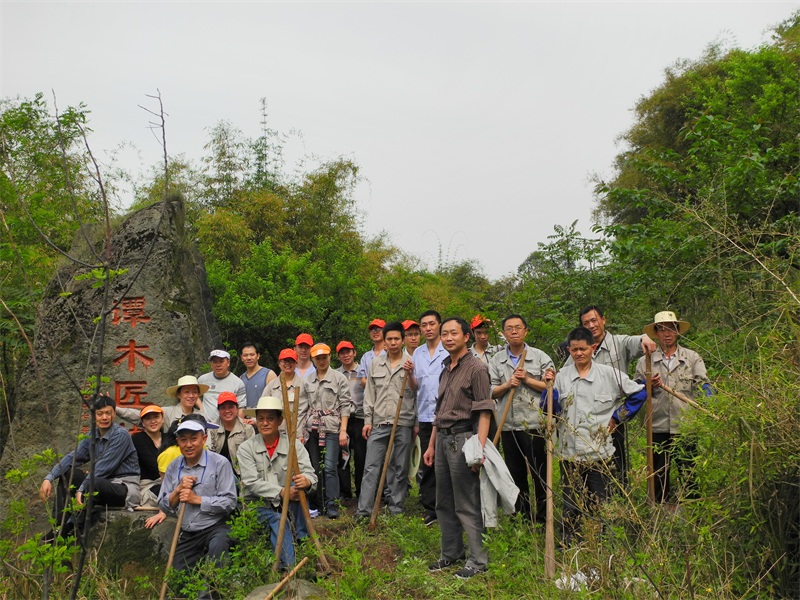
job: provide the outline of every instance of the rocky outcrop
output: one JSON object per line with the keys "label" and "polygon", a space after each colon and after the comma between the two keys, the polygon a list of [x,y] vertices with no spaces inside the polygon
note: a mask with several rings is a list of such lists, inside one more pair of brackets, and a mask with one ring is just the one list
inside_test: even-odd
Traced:
{"label": "rocky outcrop", "polygon": [[[82,390],[91,388],[101,362],[101,389],[116,398],[118,406],[136,408],[149,403],[175,402],[165,396],[164,390],[184,374],[198,374],[211,348],[219,345],[219,334],[211,312],[211,302],[203,262],[185,226],[183,204],[179,197],[138,210],[113,227],[108,260],[101,230],[85,228],[79,233],[70,255],[78,259],[66,261],[52,280],[37,311],[33,357],[17,389],[15,414],[0,460],[0,513],[14,497],[35,498],[35,491],[50,464],[26,465],[31,474],[28,492],[17,484],[12,488],[2,475],[20,466],[33,455],[51,447],[62,454],[74,449],[79,434],[88,431],[88,414],[83,408]],[[114,272],[106,294],[98,265],[107,260]],[[40,503],[38,512],[45,515]]]}

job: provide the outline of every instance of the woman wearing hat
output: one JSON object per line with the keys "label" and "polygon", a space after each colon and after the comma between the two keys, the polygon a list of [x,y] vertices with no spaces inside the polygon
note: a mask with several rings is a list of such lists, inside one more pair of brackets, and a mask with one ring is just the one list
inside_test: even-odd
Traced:
{"label": "woman wearing hat", "polygon": [[162,445],[162,441],[165,441],[166,435],[162,433],[163,411],[159,405],[151,404],[143,408],[140,412],[140,419],[139,426],[143,429],[131,436],[138,458],[141,475],[140,484],[141,506],[157,506],[157,498],[160,488],[161,479],[159,474],[157,458],[162,449],[170,444]]}
{"label": "woman wearing hat", "polygon": [[[655,479],[655,501],[661,503],[670,500],[670,462],[674,461],[688,497],[694,494],[689,482],[696,448],[695,442],[682,438],[682,448],[677,446],[680,424],[690,406],[667,393],[661,386],[665,385],[691,399],[695,399],[698,391],[702,389],[706,396],[712,395],[713,391],[709,383],[703,359],[697,353],[678,344],[678,339],[689,330],[690,323],[679,320],[673,311],[663,311],[656,314],[653,322],[643,328],[644,333],[658,340],[659,346],[651,356],[653,378],[652,413],[653,443],[653,456]],[[644,382],[646,378],[646,357],[638,360],[635,379]]]}
{"label": "woman wearing hat", "polygon": [[[197,378],[191,375],[180,377],[176,385],[168,387],[166,391],[167,395],[178,400],[177,404],[161,407],[163,411],[163,420],[161,429],[164,433],[168,432],[171,425],[187,414],[202,413],[202,395],[209,389],[208,385],[198,383]],[[117,417],[131,423],[138,425],[140,421],[140,409],[125,408],[119,407],[117,411]]]}

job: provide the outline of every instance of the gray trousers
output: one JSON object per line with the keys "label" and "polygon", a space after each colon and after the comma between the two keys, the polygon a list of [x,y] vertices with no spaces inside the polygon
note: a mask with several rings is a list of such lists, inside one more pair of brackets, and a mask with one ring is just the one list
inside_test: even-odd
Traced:
{"label": "gray trousers", "polygon": [[484,530],[481,506],[479,473],[474,472],[466,465],[465,456],[462,450],[464,444],[473,434],[469,432],[452,435],[437,434],[435,445],[436,512],[441,533],[441,558],[451,561],[460,559],[464,552],[463,533],[466,533],[469,555],[466,566],[482,569],[486,569],[488,562],[488,554],[483,545],[482,537]]}
{"label": "gray trousers", "polygon": [[[381,425],[373,428],[367,441],[367,449],[364,470],[358,502],[357,516],[369,516],[372,512],[391,434],[392,425]],[[401,514],[403,510],[403,505],[408,493],[408,478],[410,450],[412,435],[412,428],[407,426],[398,426],[395,436],[391,459],[388,466],[385,489],[388,493],[388,509],[391,514]]]}

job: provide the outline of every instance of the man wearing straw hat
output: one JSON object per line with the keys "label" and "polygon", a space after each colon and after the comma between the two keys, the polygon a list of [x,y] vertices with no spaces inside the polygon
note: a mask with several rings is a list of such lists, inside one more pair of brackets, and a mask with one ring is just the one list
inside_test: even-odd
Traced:
{"label": "man wearing straw hat", "polygon": [[181,420],[176,431],[177,442],[182,456],[172,461],[167,468],[158,499],[159,508],[168,515],[176,515],[182,502],[185,506],[180,535],[175,552],[174,567],[179,570],[191,569],[205,556],[217,565],[230,547],[229,526],[226,522],[237,503],[237,493],[234,475],[230,462],[224,457],[205,448],[208,429],[218,428],[215,424],[208,423],[203,416],[191,414]]}
{"label": "man wearing straw hat", "polygon": [[416,394],[407,383],[401,399],[402,382],[413,368],[408,362],[411,358],[403,348],[405,329],[399,321],[392,321],[383,327],[383,344],[386,351],[374,358],[369,370],[364,397],[364,426],[362,432],[363,438],[367,440],[367,452],[361,491],[356,514],[357,518],[368,518],[372,513],[399,402],[402,401],[391,456],[386,475],[386,488],[388,492],[388,509],[391,514],[402,514],[404,501],[408,493],[408,472],[413,428],[416,424]]}
{"label": "man wearing straw hat", "polygon": [[[652,411],[654,484],[656,502],[663,503],[671,498],[669,479],[670,473],[670,463],[674,460],[678,475],[689,495],[694,495],[689,483],[696,447],[694,442],[683,438],[681,448],[676,445],[681,423],[690,409],[689,405],[668,393],[662,386],[666,385],[674,391],[694,400],[700,388],[708,396],[713,394],[703,360],[699,354],[678,344],[678,339],[686,333],[690,327],[689,322],[679,320],[673,311],[663,311],[656,314],[653,322],[643,328],[644,333],[659,340],[659,348],[652,353]],[[636,379],[643,382],[646,378],[646,362],[644,358],[638,361],[636,368]]]}
{"label": "man wearing straw hat", "polygon": [[[244,413],[249,417],[255,417],[259,434],[242,443],[237,454],[245,500],[255,503],[258,522],[269,529],[271,542],[275,549],[280,525],[287,470],[289,466],[290,441],[285,433],[281,432],[280,427],[283,421],[283,402],[276,397],[262,396],[255,408],[248,408]],[[305,447],[295,438],[294,442],[300,473],[293,473],[289,499],[289,516],[294,527],[294,537],[289,527],[282,546],[281,565],[285,567],[295,563],[294,538],[302,539],[308,536],[305,520],[299,501],[299,490],[310,491],[316,486],[317,478]]]}

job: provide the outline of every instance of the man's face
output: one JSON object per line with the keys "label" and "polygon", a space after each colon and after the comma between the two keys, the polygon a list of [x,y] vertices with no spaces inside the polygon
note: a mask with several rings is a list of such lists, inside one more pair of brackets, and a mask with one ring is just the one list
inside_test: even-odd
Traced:
{"label": "man's face", "polygon": [[595,345],[588,344],[583,340],[572,340],[569,345],[569,353],[577,367],[584,367],[590,364]]}
{"label": "man's face", "polygon": [[150,433],[154,433],[161,429],[163,422],[163,413],[153,412],[145,415],[142,419],[142,423],[144,430]]}
{"label": "man's face", "polygon": [[295,350],[298,356],[298,359],[302,361],[306,361],[309,359],[311,346],[307,344],[302,343],[295,346]]}
{"label": "man's face", "polygon": [[592,334],[596,343],[600,343],[605,335],[605,325],[606,321],[605,317],[600,317],[596,310],[592,310],[581,316],[581,322],[582,326],[588,329]]}
{"label": "man's face", "polygon": [[369,334],[371,341],[375,344],[380,342],[383,337],[382,328],[375,326],[369,327]]}
{"label": "man's face", "polygon": [[288,374],[292,374],[296,368],[297,362],[292,359],[283,359],[279,360],[278,364],[280,368],[284,373]]}
{"label": "man's face", "polygon": [[440,335],[440,325],[435,316],[431,315],[428,315],[421,320],[420,326],[422,334],[426,341],[435,341]]}
{"label": "man's face", "polygon": [[256,351],[254,347],[247,347],[242,350],[240,357],[243,363],[247,369],[254,367],[258,362],[260,355]]}
{"label": "man's face", "polygon": [[219,378],[223,378],[227,376],[229,372],[230,359],[219,357],[214,357],[210,359],[211,368],[215,376]]}
{"label": "man's face", "polygon": [[481,325],[473,329],[473,334],[475,338],[476,343],[482,346],[488,345],[488,341],[489,335],[488,329],[486,325]]}
{"label": "man's face", "polygon": [[258,430],[261,435],[267,437],[278,435],[280,426],[283,420],[280,412],[273,410],[258,410],[256,413],[256,421]]}
{"label": "man's face", "polygon": [[678,323],[661,323],[655,326],[655,333],[662,348],[672,348],[676,346],[678,338]]}
{"label": "man's face", "polygon": [[348,348],[343,348],[338,354],[339,361],[345,368],[350,369],[354,365],[355,357],[355,350]]}
{"label": "man's face", "polygon": [[419,327],[413,326],[406,330],[405,342],[407,347],[412,349],[418,347],[420,343],[421,332]]}
{"label": "man's face", "polygon": [[443,347],[451,354],[460,354],[466,347],[469,339],[469,335],[463,332],[459,323],[455,321],[447,321],[441,328],[441,339]]}
{"label": "man's face", "polygon": [[195,385],[186,385],[178,389],[177,396],[182,406],[189,408],[193,407],[200,396],[199,390],[199,386]]}
{"label": "man's face", "polygon": [[386,348],[389,353],[397,353],[401,351],[403,343],[403,337],[399,331],[390,331],[385,335],[384,340]]}
{"label": "man's face", "polygon": [[108,406],[95,410],[95,421],[98,428],[102,430],[107,430],[112,426],[115,418],[115,408]]}
{"label": "man's face", "polygon": [[314,364],[317,370],[322,371],[326,370],[330,365],[330,354],[320,354],[313,358]]}
{"label": "man's face", "polygon": [[238,413],[238,404],[234,402],[225,402],[221,405],[219,405],[218,409],[221,421],[224,423],[231,423],[237,419]]}
{"label": "man's face", "polygon": [[527,333],[527,329],[522,320],[518,318],[512,318],[507,320],[503,326],[503,334],[509,344],[513,346],[523,344]]}
{"label": "man's face", "polygon": [[180,431],[177,435],[177,442],[183,456],[189,461],[198,460],[202,454],[207,437],[204,432],[194,431]]}

